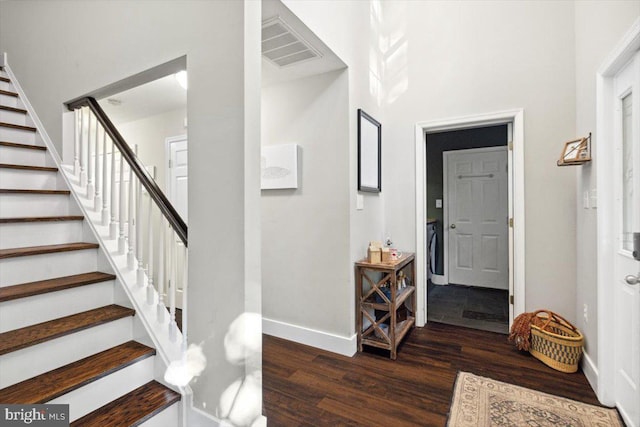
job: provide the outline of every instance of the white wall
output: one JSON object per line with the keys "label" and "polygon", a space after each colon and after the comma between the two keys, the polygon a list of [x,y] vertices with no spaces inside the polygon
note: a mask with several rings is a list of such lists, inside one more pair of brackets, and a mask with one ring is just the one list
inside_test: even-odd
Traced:
{"label": "white wall", "polygon": [[187,129],[184,125],[187,112],[185,108],[166,112],[152,116],[124,123],[114,123],[122,135],[125,140],[132,148],[137,144],[138,150],[138,158],[147,166],[155,166],[156,170],[156,175],[155,180],[162,190],[167,194],[166,183],[166,176],[168,160],[166,156],[166,138],[187,134]]}
{"label": "white wall", "polygon": [[[353,263],[366,255],[366,249],[370,240],[381,240],[385,229],[383,202],[387,192],[383,185],[383,192],[379,194],[363,193],[364,210],[356,210],[357,184],[357,109],[361,108],[385,125],[380,100],[381,84],[374,69],[379,65],[379,53],[370,51],[369,46],[379,38],[379,27],[370,25],[372,6],[369,2],[357,0],[331,1],[316,1],[310,2],[290,0],[283,0],[284,4],[310,28],[348,67],[349,104],[348,109],[349,143],[349,177],[347,182],[349,194],[349,282],[347,290],[348,300],[346,304],[348,323],[340,326],[339,330],[349,332],[341,338],[351,338],[355,331],[355,296]],[[383,179],[385,175],[385,165],[383,160]]]}
{"label": "white wall", "polygon": [[[326,2],[287,2],[288,6],[349,66],[352,110],[356,105],[368,109],[383,123],[382,192],[380,196],[365,196],[365,211],[352,211],[352,254],[363,254],[365,242],[386,230],[402,250],[415,250],[415,190],[414,127],[417,122],[520,108],[525,109],[526,249],[527,311],[546,306],[575,320],[575,171],[554,166],[563,142],[575,136],[574,6],[572,2],[473,2]],[[352,180],[355,175],[355,156],[352,152]],[[355,125],[355,116],[350,116],[351,126]]]}
{"label": "white wall", "polygon": [[[591,132],[594,137],[592,147],[592,154],[598,142],[595,138],[596,132],[596,72],[605,59],[632,24],[640,15],[640,1],[578,1],[575,5],[575,21],[576,43],[575,50],[576,72],[576,136],[584,136]],[[598,160],[595,156],[590,163],[576,169],[578,179],[576,199],[577,211],[577,302],[576,306],[577,324],[585,336],[585,352],[597,367],[597,292],[596,288],[597,270],[596,260],[597,252],[597,209],[591,208],[583,209],[583,195],[596,189],[596,169]],[[585,304],[587,308],[587,319],[582,316]]]}
{"label": "white wall", "polygon": [[299,144],[299,186],[296,190],[262,190],[262,210],[263,314],[265,318],[292,325],[347,337],[353,333],[350,327],[350,300],[352,296],[349,225],[349,172],[348,76],[345,69],[296,80],[291,82],[262,88],[262,140],[264,146],[294,143]]}
{"label": "white wall", "polygon": [[385,201],[387,226],[402,248],[414,248],[416,231],[413,221],[415,209],[414,142],[414,126],[416,122],[494,112],[518,108],[524,108],[526,276],[526,311],[549,308],[575,320],[575,171],[557,167],[556,162],[563,142],[575,136],[575,90],[573,2],[481,1],[383,3],[384,14],[392,16],[396,26],[389,31],[397,35],[396,48],[389,50],[388,60],[400,71],[391,76],[397,89],[385,97],[385,116],[387,120],[384,149],[386,172],[384,184],[389,191]]}
{"label": "white wall", "polygon": [[0,50],[8,52],[8,61],[60,153],[62,113],[64,102],[186,54],[189,74],[188,106],[190,147],[189,152],[190,195],[189,200],[189,309],[190,342],[202,344],[209,365],[193,387],[197,406],[212,414],[216,412],[221,391],[245,373],[245,366],[232,364],[226,360],[224,337],[230,323],[247,309],[260,313],[260,197],[259,192],[260,108],[260,2],[217,1],[213,2],[193,1],[87,1],[50,0],[22,2],[0,2]]}

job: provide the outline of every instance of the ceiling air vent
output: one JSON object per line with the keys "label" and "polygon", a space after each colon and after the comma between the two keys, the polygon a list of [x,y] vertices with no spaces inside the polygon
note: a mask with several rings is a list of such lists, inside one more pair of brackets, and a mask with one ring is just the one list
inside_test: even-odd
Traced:
{"label": "ceiling air vent", "polygon": [[263,22],[262,29],[262,55],[271,62],[280,67],[288,66],[316,58],[320,58],[322,55],[306,41],[291,29],[281,18],[276,16]]}

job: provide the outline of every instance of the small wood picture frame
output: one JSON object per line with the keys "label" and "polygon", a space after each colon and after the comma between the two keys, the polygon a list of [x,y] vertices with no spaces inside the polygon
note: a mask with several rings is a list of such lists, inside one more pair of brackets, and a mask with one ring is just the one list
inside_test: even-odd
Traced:
{"label": "small wood picture frame", "polygon": [[557,163],[559,166],[568,165],[582,164],[591,160],[590,145],[590,136],[565,142],[560,158]]}

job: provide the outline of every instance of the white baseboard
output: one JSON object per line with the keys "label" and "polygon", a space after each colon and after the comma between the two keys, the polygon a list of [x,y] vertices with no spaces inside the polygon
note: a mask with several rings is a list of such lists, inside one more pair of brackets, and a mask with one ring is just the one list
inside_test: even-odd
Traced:
{"label": "white baseboard", "polygon": [[189,405],[185,405],[186,408],[188,406],[187,425],[183,427],[216,427],[220,426],[220,421],[212,415],[196,407]]}
{"label": "white baseboard", "polygon": [[[212,415],[206,412],[201,409],[191,405],[184,405],[189,407],[187,408],[188,413],[184,427],[220,427],[229,426],[229,422],[222,422]],[[267,426],[267,418],[263,415],[259,415],[259,421],[255,420],[252,424],[252,426]]]}
{"label": "white baseboard", "polygon": [[435,285],[448,285],[446,276],[442,275],[433,274],[431,278],[432,283]]}
{"label": "white baseboard", "polygon": [[583,351],[583,355],[581,363],[581,367],[584,374],[595,393],[597,394],[598,386],[598,369],[593,362],[588,353],[584,352]]}
{"label": "white baseboard", "polygon": [[356,334],[350,337],[344,337],[329,333],[286,323],[262,317],[263,333],[269,335],[273,336],[318,348],[328,351],[351,357],[356,353],[357,347],[357,338]]}

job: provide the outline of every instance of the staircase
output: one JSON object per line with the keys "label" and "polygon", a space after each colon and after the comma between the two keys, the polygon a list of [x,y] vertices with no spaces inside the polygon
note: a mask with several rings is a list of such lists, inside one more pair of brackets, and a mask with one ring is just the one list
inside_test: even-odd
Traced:
{"label": "staircase", "polygon": [[180,426],[179,394],[154,380],[163,369],[150,339],[98,242],[55,164],[6,71],[0,68],[0,404],[69,404],[71,426]]}

